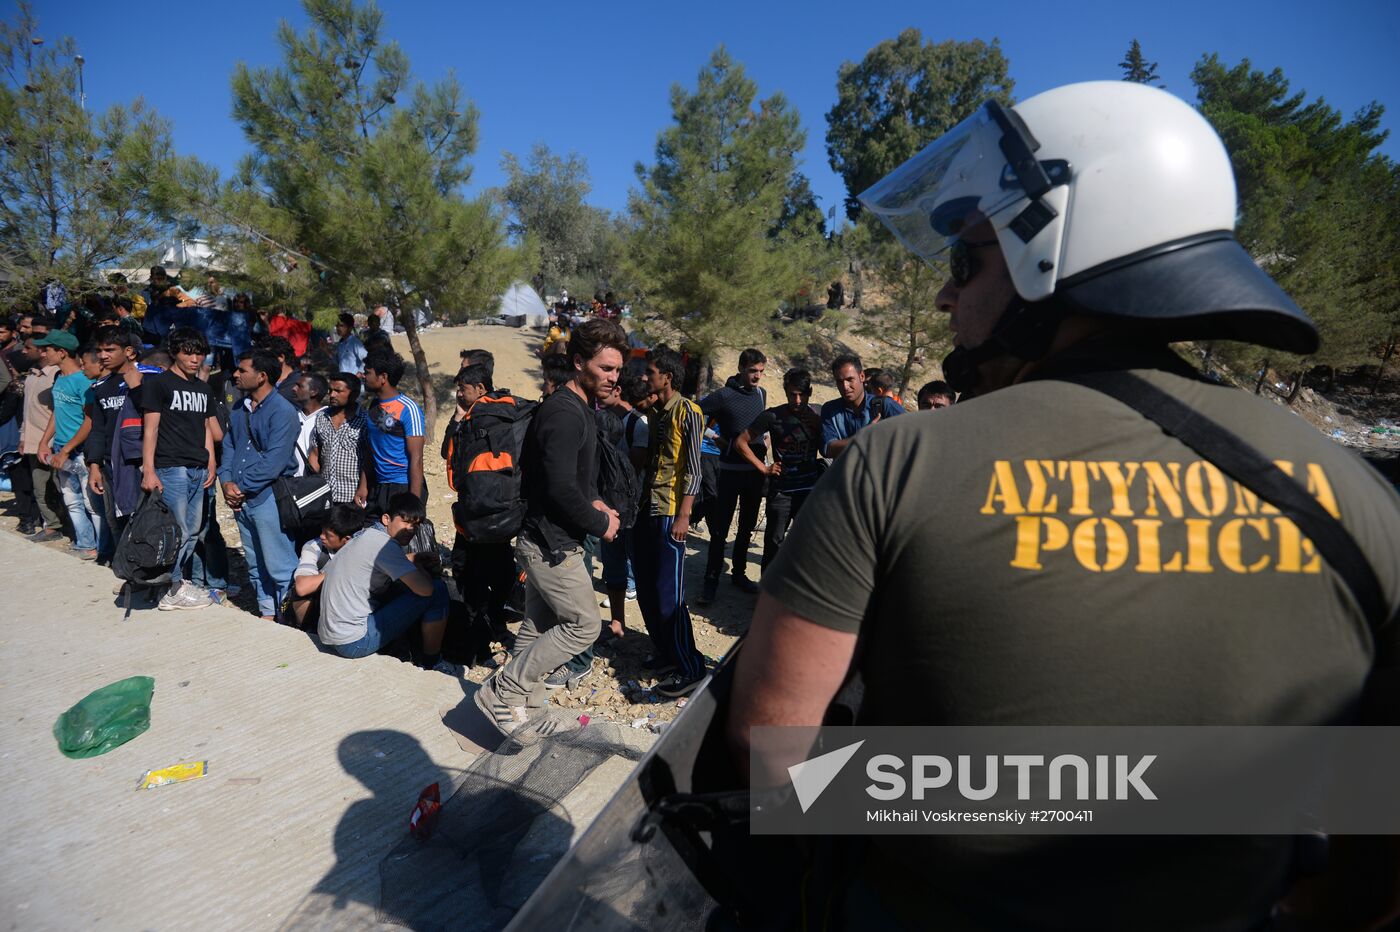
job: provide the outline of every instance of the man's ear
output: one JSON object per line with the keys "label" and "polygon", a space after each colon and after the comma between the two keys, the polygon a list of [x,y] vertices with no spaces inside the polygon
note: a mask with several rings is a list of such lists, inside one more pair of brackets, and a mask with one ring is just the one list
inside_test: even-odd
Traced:
{"label": "man's ear", "polygon": [[387,513],[382,514],[380,519],[383,526],[387,528],[389,525],[391,520],[391,516]]}

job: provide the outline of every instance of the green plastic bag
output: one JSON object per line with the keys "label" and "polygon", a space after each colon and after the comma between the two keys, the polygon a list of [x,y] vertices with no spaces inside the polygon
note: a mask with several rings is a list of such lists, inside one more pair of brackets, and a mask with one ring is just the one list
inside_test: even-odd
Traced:
{"label": "green plastic bag", "polygon": [[70,758],[81,759],[100,755],[127,742],[147,730],[150,724],[150,706],[154,689],[154,679],[147,676],[133,676],[94,691],[60,716],[54,724],[53,731],[61,753]]}

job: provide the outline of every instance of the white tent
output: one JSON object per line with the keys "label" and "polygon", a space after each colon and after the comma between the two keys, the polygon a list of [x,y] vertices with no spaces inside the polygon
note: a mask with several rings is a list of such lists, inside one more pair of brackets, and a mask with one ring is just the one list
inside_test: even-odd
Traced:
{"label": "white tent", "polygon": [[516,281],[503,294],[498,305],[497,316],[502,322],[517,326],[526,326],[544,328],[548,326],[548,308],[537,292],[526,282]]}

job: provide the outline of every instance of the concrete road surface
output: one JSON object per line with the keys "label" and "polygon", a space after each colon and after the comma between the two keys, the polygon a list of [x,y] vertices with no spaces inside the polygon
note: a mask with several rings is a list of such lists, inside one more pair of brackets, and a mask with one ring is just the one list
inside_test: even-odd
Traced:
{"label": "concrete road surface", "polygon": [[[405,837],[409,815],[423,786],[439,781],[445,798],[473,756],[442,723],[443,711],[461,705],[471,684],[379,656],[352,661],[322,652],[308,635],[226,607],[174,612],[139,610],[123,622],[109,571],[0,530],[0,841],[0,927],[22,929],[120,928],[353,928],[379,925],[380,860]],[[155,677],[150,730],[100,757],[73,761],[60,754],[51,730],[58,716],[93,690],[134,674]],[[137,792],[138,778],[150,768],[207,759],[206,778]],[[575,837],[626,771],[572,799]]]}

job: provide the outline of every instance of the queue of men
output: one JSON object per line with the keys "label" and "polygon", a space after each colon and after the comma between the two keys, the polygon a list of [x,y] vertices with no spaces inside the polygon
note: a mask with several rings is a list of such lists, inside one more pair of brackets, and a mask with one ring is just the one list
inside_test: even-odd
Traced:
{"label": "queue of men", "polygon": [[[407,363],[380,340],[356,335],[351,314],[337,323],[336,371],[309,371],[286,336],[264,334],[225,371],[211,373],[211,346],[200,331],[174,326],[158,347],[146,349],[132,328],[102,326],[86,348],[42,317],[0,328],[15,403],[13,420],[24,427],[23,457],[12,469],[24,533],[48,542],[68,532],[79,557],[109,563],[125,527],[148,494],[160,498],[179,527],[181,544],[167,587],[153,599],[162,611],[196,611],[238,595],[216,514],[226,508],[239,532],[253,604],[262,619],[317,629],[321,642],[346,657],[376,652],[413,630],[409,652],[427,667],[459,672],[441,657],[449,603],[432,542],[413,544],[425,513],[425,420],[421,406],[398,389]],[[684,585],[687,531],[703,519],[711,535],[699,605],[712,603],[725,564],[739,593],[757,593],[757,575],[748,573],[748,554],[762,502],[767,506],[761,565],[767,567],[828,461],[861,427],[904,412],[897,399],[866,385],[890,381],[879,369],[868,375],[856,357],[839,357],[830,372],[842,395],[819,412],[811,406],[811,375],[795,368],[782,377],[784,404],[767,405],[764,353],[748,348],[725,386],[694,401],[682,393],[685,359],[663,345],[639,360],[622,328],[606,314],[574,321],[564,351],[543,354],[544,403],[517,411],[528,423],[520,456],[521,515],[504,536],[457,531],[451,574],[466,629],[466,660],[491,662],[493,643],[513,643],[512,661],[489,681],[478,702],[504,732],[521,724],[551,689],[574,685],[591,669],[595,641],[627,635],[625,604],[636,600],[653,650],[645,663],[660,696],[687,696],[708,672],[696,643]],[[487,432],[517,401],[494,383],[494,357],[485,350],[465,350],[456,382],[457,404],[440,451],[454,477],[453,448]],[[320,477],[332,506],[319,527],[288,528],[284,485],[296,477]],[[601,557],[609,622],[604,630],[585,561]],[[523,633],[509,637],[507,600],[523,577]],[[624,490],[609,485],[607,457],[632,477]],[[707,436],[715,461],[713,487],[705,489]]]}
{"label": "queue of men", "polygon": [[[420,408],[395,390],[405,362],[381,342],[357,360],[359,371],[305,372],[288,339],[266,334],[236,358],[236,369],[210,374],[215,357],[203,332],[173,326],[158,346],[144,346],[138,330],[116,325],[98,326],[86,346],[44,314],[0,321],[0,448],[15,451],[5,458],[22,532],[40,544],[71,538],[71,550],[81,559],[110,565],[135,514],[157,499],[178,532],[179,548],[159,590],[120,580],[114,591],[147,598],[161,611],[198,611],[236,596],[216,511],[227,507],[239,532],[254,602],[262,619],[297,625],[318,624],[320,641],[346,657],[365,656],[414,629],[409,654],[423,667],[457,675],[462,669],[441,659],[447,593],[432,553],[406,553],[401,545],[425,519],[421,465],[423,422]],[[283,484],[297,476],[320,477],[335,505],[320,535],[286,523]],[[309,584],[304,569],[308,548],[319,541],[321,561]],[[327,559],[343,549],[348,554],[338,571]],[[362,375],[372,394],[361,408]]]}

